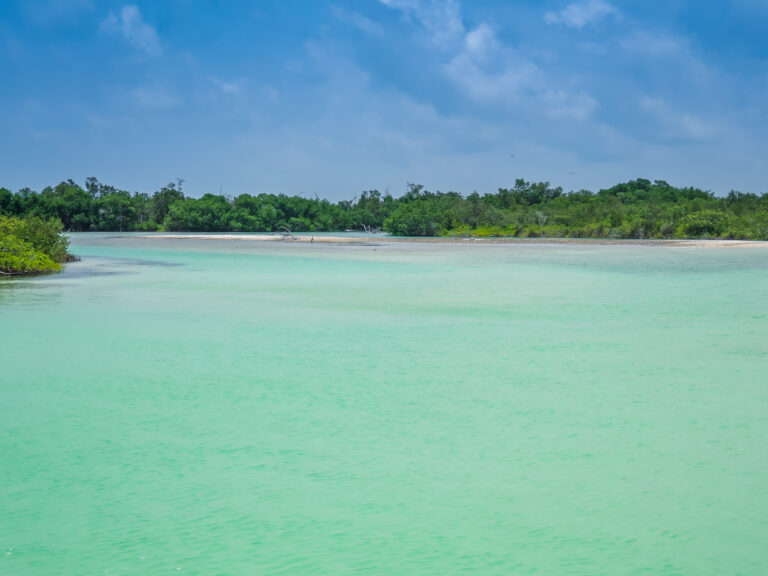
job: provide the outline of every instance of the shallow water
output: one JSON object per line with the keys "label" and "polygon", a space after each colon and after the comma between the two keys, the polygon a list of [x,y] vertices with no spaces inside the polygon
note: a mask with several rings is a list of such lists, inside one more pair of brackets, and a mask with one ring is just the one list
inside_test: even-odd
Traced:
{"label": "shallow water", "polygon": [[143,239],[117,235],[73,235],[73,251],[84,258],[54,276],[0,282],[0,573],[14,576],[184,573],[206,575],[491,574],[768,574],[768,247],[717,248],[569,245],[386,244],[343,245]]}

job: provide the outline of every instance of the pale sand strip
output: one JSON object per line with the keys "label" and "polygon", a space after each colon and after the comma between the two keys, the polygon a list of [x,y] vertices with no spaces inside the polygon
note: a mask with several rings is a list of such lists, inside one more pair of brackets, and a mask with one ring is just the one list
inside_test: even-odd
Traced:
{"label": "pale sand strip", "polygon": [[319,236],[304,235],[287,237],[279,235],[194,234],[161,234],[136,236],[143,239],[200,240],[220,241],[225,240],[268,242],[344,244],[414,243],[465,244],[469,243],[490,244],[557,244],[580,245],[626,245],[700,247],[710,248],[715,247],[768,247],[768,242],[764,241],[687,239],[649,240],[558,238],[510,238],[494,237],[478,238],[456,237],[399,237],[383,236],[379,237]]}

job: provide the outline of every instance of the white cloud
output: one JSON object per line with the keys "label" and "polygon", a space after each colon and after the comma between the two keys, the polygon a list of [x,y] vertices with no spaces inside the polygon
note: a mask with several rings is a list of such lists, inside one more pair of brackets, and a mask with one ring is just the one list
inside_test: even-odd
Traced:
{"label": "white cloud", "polygon": [[494,103],[509,107],[524,104],[535,107],[543,106],[545,114],[558,119],[586,120],[598,107],[597,101],[585,92],[571,93],[561,88],[555,88],[556,82],[547,76],[533,61],[499,40],[492,26],[484,22],[469,30],[465,27],[459,4],[453,0],[438,2],[434,0],[380,0],[385,6],[400,10],[408,17],[412,16],[427,30],[434,45],[441,50],[452,54],[443,69],[447,78],[471,99],[487,104]]}
{"label": "white cloud", "polygon": [[544,98],[548,105],[548,112],[552,117],[557,118],[571,119],[579,121],[584,121],[591,117],[594,112],[598,107],[598,102],[591,96],[585,92],[578,92],[574,94],[561,90],[553,90],[545,93]]}
{"label": "white cloud", "polygon": [[504,67],[498,71],[488,71],[474,58],[470,52],[465,51],[458,54],[444,67],[448,77],[471,98],[481,101],[490,101],[497,100],[503,103],[510,104],[519,102],[522,96],[536,90],[536,87],[544,83],[544,77],[540,70],[532,63],[522,58],[518,58],[511,54],[507,55],[507,60]]}
{"label": "white cloud", "polygon": [[181,102],[178,97],[162,87],[151,87],[140,87],[133,90],[131,94],[136,103],[141,107],[146,109],[155,110],[169,109],[178,106]]}
{"label": "white cloud", "polygon": [[644,31],[637,31],[630,36],[623,38],[620,42],[621,47],[629,52],[650,57],[660,57],[680,54],[680,53],[688,50],[687,44],[683,39],[675,37]]}
{"label": "white cloud", "polygon": [[615,16],[619,14],[618,10],[610,4],[602,0],[586,0],[571,4],[559,12],[547,12],[545,15],[545,21],[550,24],[561,24],[571,28],[580,29],[589,24],[597,22],[611,15]]}
{"label": "white cloud", "polygon": [[662,134],[665,138],[696,140],[707,140],[715,135],[717,131],[715,124],[691,113],[674,111],[665,101],[661,99],[645,96],[640,99],[639,103],[641,110],[654,117],[661,126]]}
{"label": "white cloud", "polygon": [[145,22],[141,13],[136,5],[124,5],[118,15],[112,13],[101,23],[101,31],[109,33],[120,33],[130,45],[150,55],[157,55],[161,53],[161,48],[155,28]]}
{"label": "white cloud", "polygon": [[714,71],[708,65],[701,61],[691,46],[691,42],[684,36],[675,36],[658,32],[651,32],[643,30],[637,30],[632,34],[619,40],[618,44],[628,55],[652,61],[652,65],[658,70],[664,70],[678,78],[688,78],[693,80],[698,84],[710,81],[714,76]]}
{"label": "white cloud", "polygon": [[476,28],[468,32],[465,37],[466,50],[476,58],[483,59],[488,55],[498,50],[500,46],[494,32],[490,26],[483,23]]}
{"label": "white cloud", "polygon": [[[509,134],[509,125],[497,119],[478,120],[470,115],[442,113],[429,102],[421,101],[406,92],[373,84],[367,72],[346,56],[324,43],[311,43],[307,49],[314,68],[321,71],[320,82],[309,95],[312,106],[282,98],[270,103],[264,96],[253,109],[253,132],[237,145],[236,157],[245,159],[232,165],[232,172],[246,168],[257,172],[255,191],[319,192],[340,198],[349,198],[360,191],[374,187],[400,195],[408,181],[426,184],[433,190],[456,190],[469,193],[474,189],[493,190],[495,186],[506,184],[509,156],[508,147],[521,150],[515,143],[517,136]],[[338,180],[338,172],[346,174],[343,183]],[[296,184],[302,178],[303,188]]]}
{"label": "white cloud", "polygon": [[412,17],[419,21],[429,34],[432,42],[440,48],[448,48],[464,39],[465,29],[462,19],[460,5],[454,0],[379,0],[387,7],[400,10],[408,17]]}
{"label": "white cloud", "polygon": [[237,96],[241,95],[242,91],[242,86],[244,83],[244,79],[240,79],[232,81],[225,81],[215,77],[210,77],[209,79],[213,84],[219,88],[221,92],[228,95]]}
{"label": "white cloud", "polygon": [[331,9],[335,17],[342,22],[352,26],[365,33],[376,35],[382,35],[384,31],[380,25],[364,15],[354,11],[348,11],[336,5],[332,5]]}

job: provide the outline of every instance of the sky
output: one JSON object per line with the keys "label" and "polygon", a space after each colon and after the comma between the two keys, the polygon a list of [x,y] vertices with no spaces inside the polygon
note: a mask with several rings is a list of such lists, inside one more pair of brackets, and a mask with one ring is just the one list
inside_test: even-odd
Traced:
{"label": "sky", "polygon": [[125,190],[151,192],[181,177],[186,195],[282,193],[341,200],[374,188],[400,196],[411,181],[431,190],[490,193],[517,180],[547,181],[566,190],[598,189],[635,178],[661,179],[678,186],[694,186],[717,193],[768,191],[768,0],[626,0],[523,0],[266,0],[262,1],[216,0],[112,1],[80,0],[2,0],[0,10],[0,185],[14,190],[27,186],[37,190],[70,178],[82,183],[88,175]]}

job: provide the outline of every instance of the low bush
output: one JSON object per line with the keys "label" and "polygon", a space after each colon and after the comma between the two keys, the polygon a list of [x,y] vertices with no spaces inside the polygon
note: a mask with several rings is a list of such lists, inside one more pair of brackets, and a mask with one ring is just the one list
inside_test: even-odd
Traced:
{"label": "low bush", "polygon": [[14,236],[0,233],[0,273],[11,275],[26,275],[53,272],[60,269],[60,265],[52,260],[48,255],[36,249],[28,243]]}

